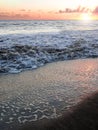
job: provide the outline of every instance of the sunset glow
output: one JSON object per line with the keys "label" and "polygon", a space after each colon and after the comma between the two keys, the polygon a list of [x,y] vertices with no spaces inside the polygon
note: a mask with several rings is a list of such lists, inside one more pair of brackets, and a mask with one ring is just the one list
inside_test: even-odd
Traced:
{"label": "sunset glow", "polygon": [[[79,0],[69,0],[71,1],[65,0],[52,0],[54,1],[46,0],[0,0],[0,19],[85,19],[98,19],[98,0]],[[87,14],[91,12],[92,18],[88,15],[85,15],[81,18],[80,18],[82,14]]]}
{"label": "sunset glow", "polygon": [[84,14],[86,13],[82,14],[81,19],[82,20],[89,21],[93,19],[90,15],[91,14],[86,14],[88,13]]}

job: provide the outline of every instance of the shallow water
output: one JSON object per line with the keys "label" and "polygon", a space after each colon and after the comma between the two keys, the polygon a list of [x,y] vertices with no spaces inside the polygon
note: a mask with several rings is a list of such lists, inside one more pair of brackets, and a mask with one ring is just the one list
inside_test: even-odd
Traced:
{"label": "shallow water", "polygon": [[52,63],[38,69],[31,71],[27,71],[17,74],[0,75],[0,115],[1,113],[0,120],[0,128],[2,128],[2,130],[6,130],[7,128],[11,129],[11,128],[14,124],[16,125],[23,124],[28,121],[33,121],[44,118],[52,118],[60,116],[62,113],[80,101],[87,95],[96,91],[98,91],[98,59],[87,59],[85,60],[79,60],[65,61]]}
{"label": "shallow water", "polygon": [[16,73],[29,69],[34,69],[54,61],[58,61],[72,59],[87,58],[91,57],[93,58],[98,57],[98,21],[88,21],[90,22],[84,21],[66,21],[62,20],[64,21],[0,21],[0,73]]}

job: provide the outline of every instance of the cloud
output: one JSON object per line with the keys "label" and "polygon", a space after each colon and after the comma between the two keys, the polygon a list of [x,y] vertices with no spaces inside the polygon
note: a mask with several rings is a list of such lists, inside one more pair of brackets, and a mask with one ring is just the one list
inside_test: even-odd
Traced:
{"label": "cloud", "polygon": [[25,12],[27,10],[24,9],[19,10]]}
{"label": "cloud", "polygon": [[8,17],[9,15],[9,13],[7,12],[0,12],[0,18],[4,17]]}
{"label": "cloud", "polygon": [[59,10],[59,13],[86,13],[91,11],[89,8],[78,6],[79,7],[75,9],[65,8],[65,10]]}
{"label": "cloud", "polygon": [[98,6],[96,7],[95,8],[92,13],[94,14],[98,14]]}
{"label": "cloud", "polygon": [[5,12],[0,12],[0,19],[22,19],[31,17],[27,14],[14,13],[12,11],[11,13]]}

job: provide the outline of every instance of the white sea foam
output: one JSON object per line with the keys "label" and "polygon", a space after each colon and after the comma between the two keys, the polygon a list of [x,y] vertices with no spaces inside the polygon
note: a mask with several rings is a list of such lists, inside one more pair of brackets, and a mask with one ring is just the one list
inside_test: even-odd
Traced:
{"label": "white sea foam", "polygon": [[74,59],[78,58],[97,57],[98,57],[98,22],[96,21],[89,22],[89,23],[81,21],[0,21],[0,72],[3,73],[17,73],[23,71],[21,70],[30,69],[34,69],[47,63],[60,60]]}

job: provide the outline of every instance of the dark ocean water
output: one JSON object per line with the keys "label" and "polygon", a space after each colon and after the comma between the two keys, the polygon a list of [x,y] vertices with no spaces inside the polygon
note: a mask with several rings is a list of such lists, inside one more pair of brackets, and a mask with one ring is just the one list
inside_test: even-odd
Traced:
{"label": "dark ocean water", "polygon": [[27,69],[32,69],[37,68],[44,65],[44,64],[49,63],[54,61],[58,61],[71,59],[86,58],[92,57],[93,58],[98,57],[98,21],[0,21],[0,73],[17,73]]}

